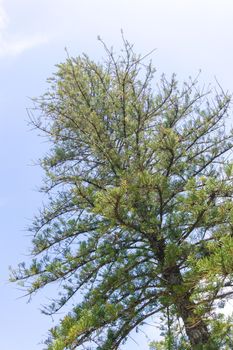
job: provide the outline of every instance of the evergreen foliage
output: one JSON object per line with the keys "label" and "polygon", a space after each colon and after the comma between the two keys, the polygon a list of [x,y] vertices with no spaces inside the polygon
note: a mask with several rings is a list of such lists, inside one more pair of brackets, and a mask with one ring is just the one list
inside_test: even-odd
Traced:
{"label": "evergreen foliage", "polygon": [[[105,46],[106,59],[102,64],[93,62],[88,56],[69,58],[57,66],[57,71],[49,81],[49,89],[43,96],[35,100],[32,122],[51,142],[51,151],[40,161],[46,175],[43,189],[48,195],[48,203],[36,218],[31,229],[33,233],[32,252],[33,258],[30,267],[23,263],[11,274],[14,281],[24,281],[30,295],[55,281],[59,284],[60,294],[44,311],[49,314],[56,313],[72,300],[76,305],[50,332],[46,345],[47,350],[90,349],[90,345],[99,350],[116,350],[126,340],[129,334],[151,316],[172,310],[171,316],[183,324],[184,337],[175,326],[169,331],[187,344],[185,349],[207,349],[229,331],[230,323],[223,320],[216,325],[215,309],[218,302],[225,302],[233,294],[233,202],[233,166],[230,155],[233,147],[233,133],[226,123],[231,97],[220,89],[218,93],[198,89],[196,78],[179,85],[174,74],[169,81],[164,76],[156,82],[153,65],[135,54],[131,45],[124,39],[124,48],[119,56]],[[221,349],[229,349],[223,344]],[[216,328],[219,336],[216,341]]]}

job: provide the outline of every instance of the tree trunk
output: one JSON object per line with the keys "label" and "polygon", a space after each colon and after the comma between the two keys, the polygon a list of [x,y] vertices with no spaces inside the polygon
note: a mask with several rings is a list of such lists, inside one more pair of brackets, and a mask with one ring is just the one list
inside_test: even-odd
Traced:
{"label": "tree trunk", "polygon": [[[165,244],[164,240],[157,241],[151,236],[149,236],[148,239],[151,245],[152,249],[154,249],[157,258],[161,265],[162,271],[162,275],[165,281],[165,285],[172,299],[177,311],[178,317],[181,317],[184,323],[185,330],[190,342],[192,349],[202,349],[201,345],[205,345],[209,344],[210,338],[210,334],[208,330],[207,326],[201,317],[196,315],[194,311],[196,306],[190,299],[191,295],[191,291],[182,291],[182,287],[184,287],[184,283],[182,275],[180,269],[177,265],[166,267],[164,266],[165,260]],[[178,291],[179,286],[181,291]]]}
{"label": "tree trunk", "polygon": [[185,300],[185,298],[181,299],[177,302],[177,308],[178,312],[184,323],[185,330],[190,342],[195,350],[195,346],[201,345],[208,344],[208,343],[210,339],[210,335],[209,333],[206,325],[202,319],[197,319],[197,316],[194,314],[193,309],[193,305],[189,300]]}
{"label": "tree trunk", "polygon": [[177,293],[177,287],[181,287],[184,285],[182,276],[178,267],[174,265],[174,267],[166,270],[163,274],[163,278],[166,279],[168,288],[170,292],[174,299],[174,303],[176,307],[177,311],[179,317],[181,317],[184,323],[185,330],[193,349],[198,349],[202,345],[208,344],[210,339],[210,335],[207,326],[203,320],[194,313],[195,305],[190,299],[191,294],[190,291],[185,292]]}

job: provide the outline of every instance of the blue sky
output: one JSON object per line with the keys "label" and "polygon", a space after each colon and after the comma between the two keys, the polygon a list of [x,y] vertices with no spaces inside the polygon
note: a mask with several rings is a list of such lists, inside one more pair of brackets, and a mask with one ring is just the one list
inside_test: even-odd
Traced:
{"label": "blue sky", "polygon": [[[67,47],[71,55],[75,56],[85,52],[95,59],[100,60],[103,54],[102,47],[96,39],[99,34],[109,45],[120,46],[120,29],[122,28],[127,39],[135,44],[135,49],[139,52],[146,53],[155,48],[157,49],[152,56],[154,64],[157,68],[158,76],[163,72],[170,74],[175,71],[179,79],[196,75],[201,68],[202,72],[200,79],[202,83],[214,83],[215,75],[225,90],[233,91],[233,0],[97,0],[0,0],[0,152],[1,170],[0,193],[1,230],[0,279],[0,310],[1,348],[5,350],[42,350],[43,346],[39,343],[46,335],[47,329],[53,325],[53,320],[39,313],[39,305],[47,303],[49,291],[42,291],[27,305],[27,298],[19,298],[24,294],[16,286],[8,283],[8,267],[28,258],[30,239],[26,230],[31,218],[37,211],[43,199],[41,194],[36,191],[41,183],[43,172],[36,166],[32,166],[34,160],[42,156],[49,145],[27,126],[27,117],[26,108],[32,106],[29,97],[40,96],[46,89],[46,80],[55,70],[54,65],[64,60],[66,56],[64,48]],[[127,350],[146,349],[146,340],[142,333],[134,337],[140,345],[130,342],[121,349]],[[157,332],[155,327],[147,327],[148,335],[152,340]]]}

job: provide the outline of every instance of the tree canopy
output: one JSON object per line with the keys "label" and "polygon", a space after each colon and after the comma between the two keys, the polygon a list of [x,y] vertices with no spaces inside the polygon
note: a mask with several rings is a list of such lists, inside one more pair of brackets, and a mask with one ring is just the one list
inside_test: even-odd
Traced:
{"label": "tree canopy", "polygon": [[[233,133],[226,120],[232,98],[219,87],[217,93],[198,88],[198,80],[189,78],[186,82],[179,84],[174,74],[169,80],[164,75],[158,80],[151,62],[133,52],[133,47],[124,39],[123,48],[119,55],[104,45],[106,57],[101,63],[95,63],[86,55],[76,58],[68,57],[65,62],[57,65],[57,71],[49,81],[48,91],[41,97],[36,99],[31,118],[34,126],[41,131],[51,142],[51,150],[40,160],[45,173],[43,191],[48,193],[48,202],[35,219],[31,229],[33,233],[31,266],[21,263],[13,273],[13,280],[25,282],[29,295],[54,282],[58,282],[60,292],[43,311],[49,314],[56,313],[67,304],[71,310],[50,333],[45,345],[47,350],[83,349],[116,350],[127,338],[131,331],[140,326],[152,315],[167,315],[168,309],[175,322],[180,322],[180,328],[177,333],[186,343],[186,349],[228,349],[226,337],[231,325],[223,316],[219,317],[216,309],[220,300],[222,304],[233,294],[233,183],[233,165],[230,157],[233,146]],[[176,348],[183,349],[179,343]]]}

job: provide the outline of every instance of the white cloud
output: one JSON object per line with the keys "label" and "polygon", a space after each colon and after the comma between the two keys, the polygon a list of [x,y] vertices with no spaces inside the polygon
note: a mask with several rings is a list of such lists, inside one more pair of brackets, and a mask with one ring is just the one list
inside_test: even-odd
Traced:
{"label": "white cloud", "polygon": [[1,0],[0,1],[0,57],[7,56],[14,56],[20,54],[26,50],[47,43],[49,40],[47,36],[39,34],[23,36],[16,35],[8,33],[8,29],[10,22],[9,18],[3,7]]}
{"label": "white cloud", "polygon": [[21,54],[22,52],[26,50],[48,42],[48,38],[44,36],[40,35],[36,35],[31,37],[15,39],[13,38],[8,38],[8,40],[7,40],[0,35],[0,56]]}
{"label": "white cloud", "polygon": [[4,10],[2,3],[2,1],[0,1],[0,29],[1,31],[7,26],[8,22],[8,17],[5,11]]}

